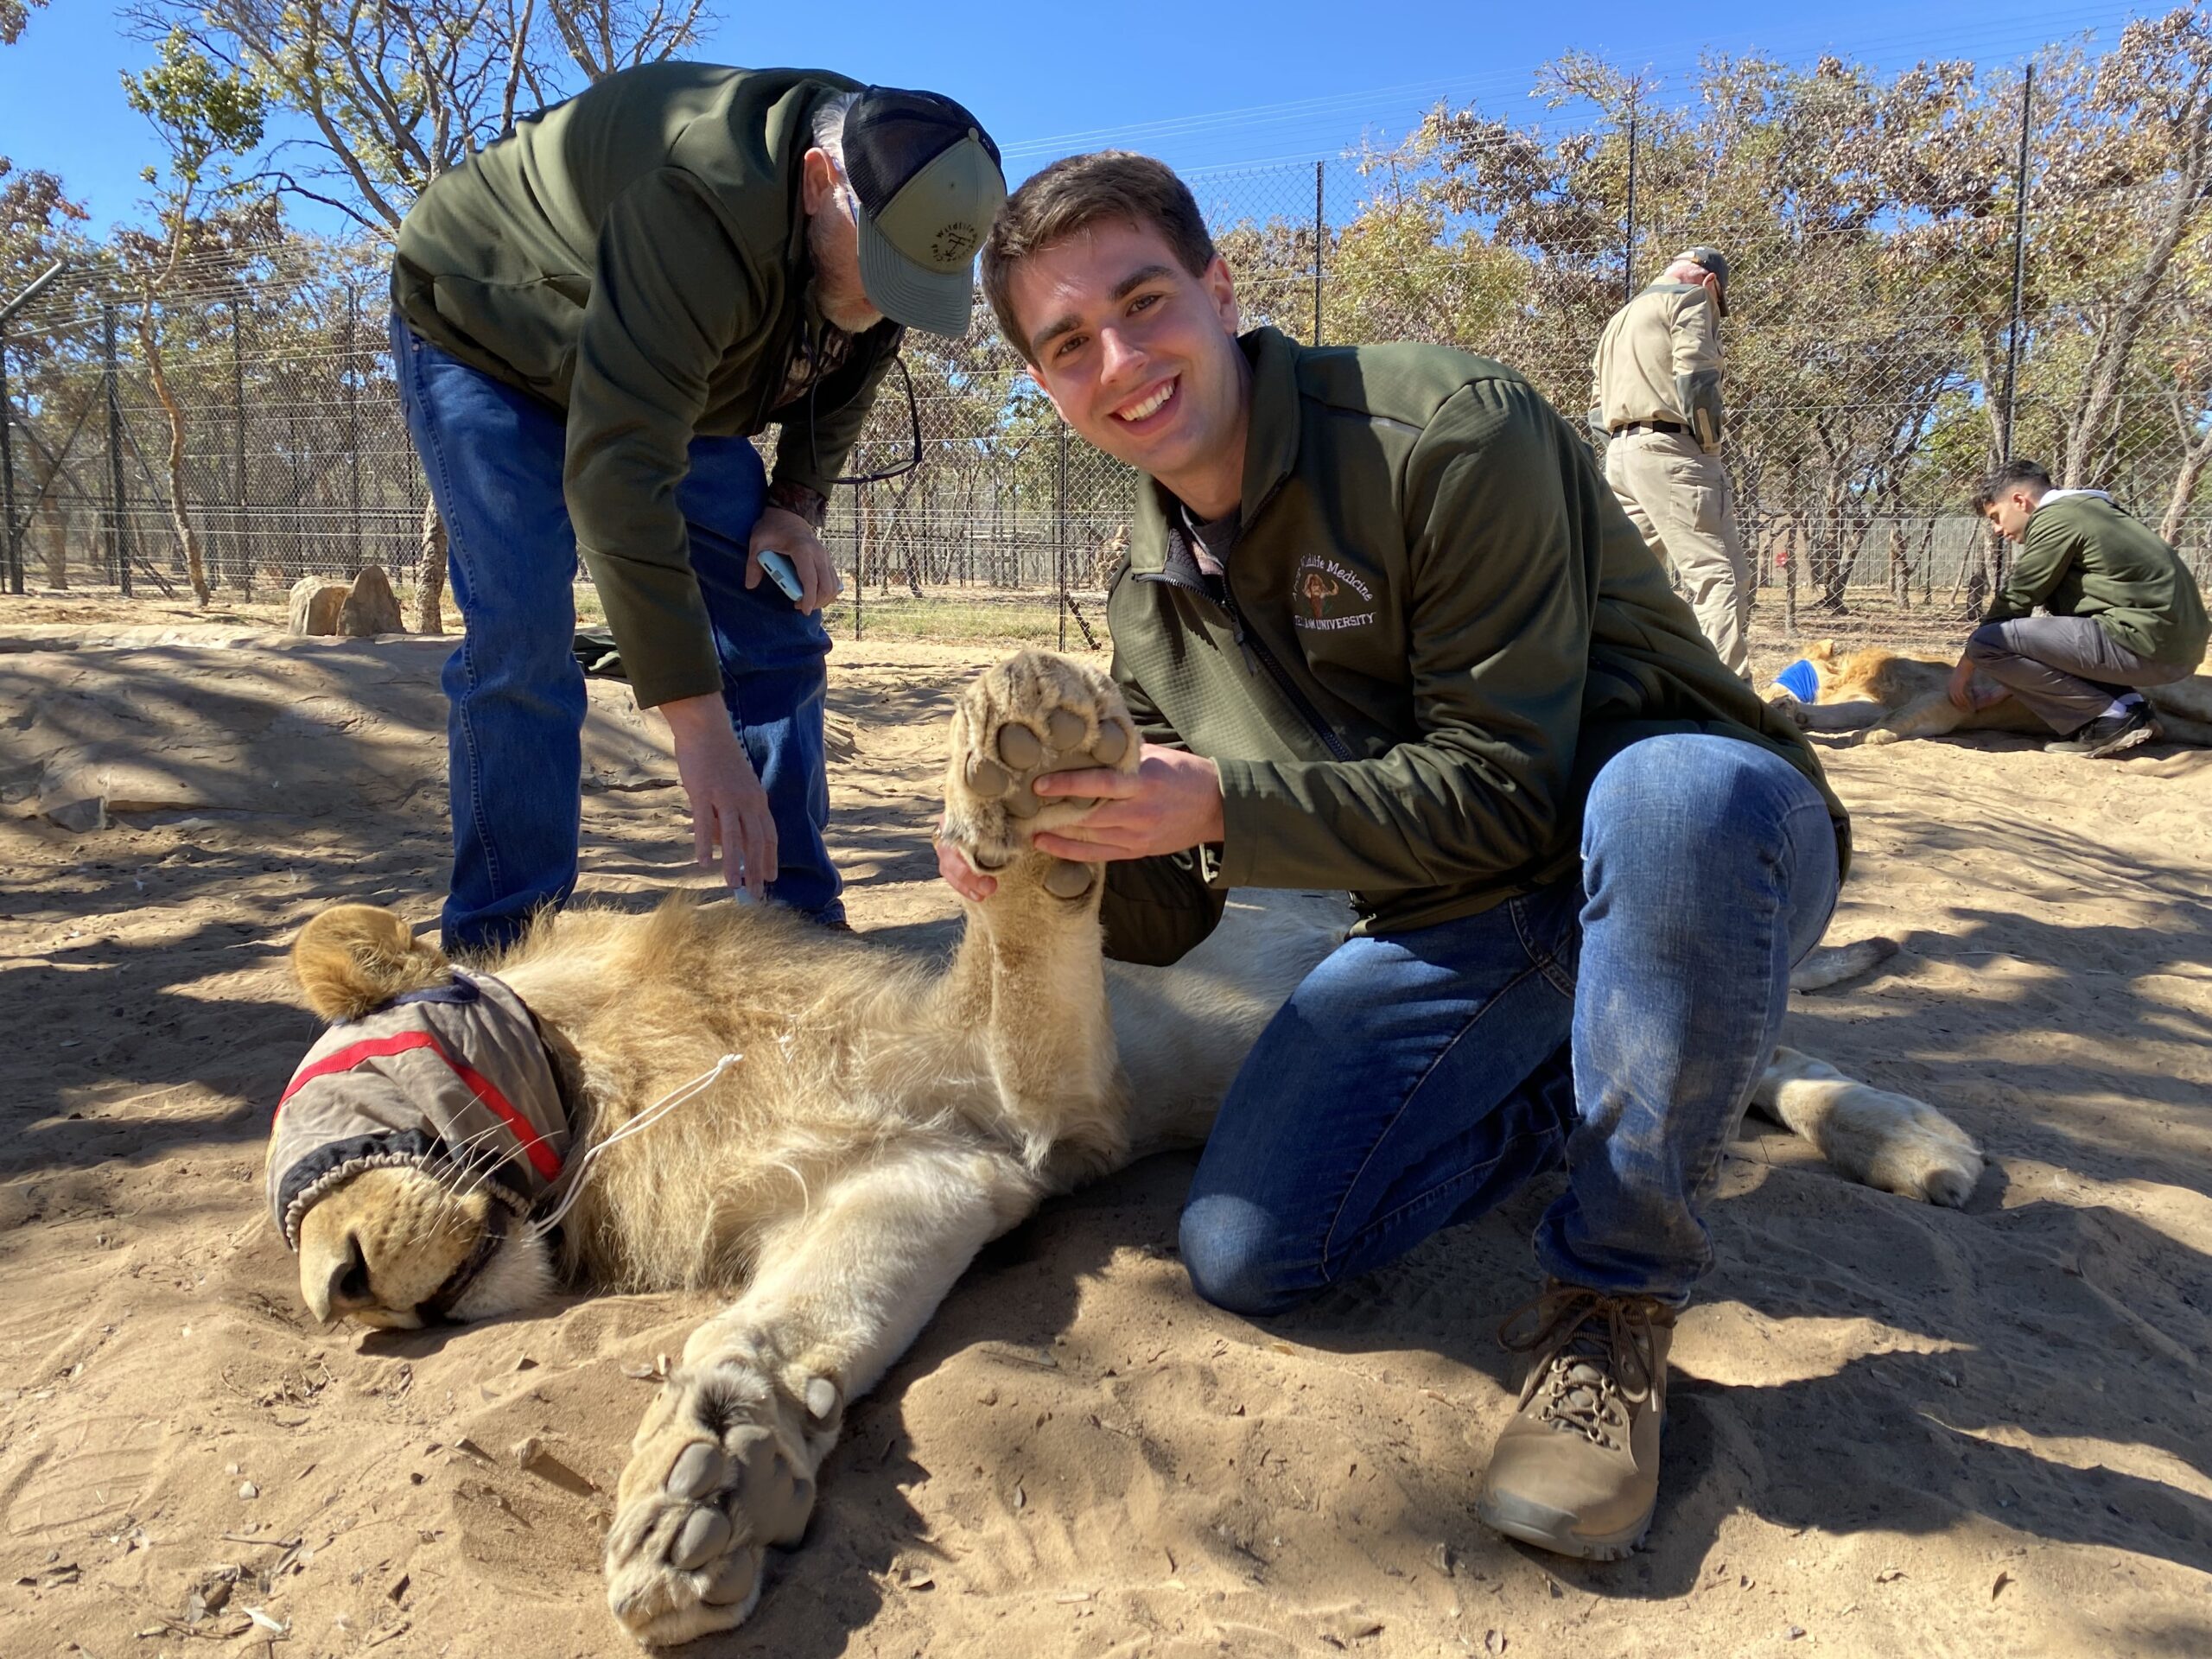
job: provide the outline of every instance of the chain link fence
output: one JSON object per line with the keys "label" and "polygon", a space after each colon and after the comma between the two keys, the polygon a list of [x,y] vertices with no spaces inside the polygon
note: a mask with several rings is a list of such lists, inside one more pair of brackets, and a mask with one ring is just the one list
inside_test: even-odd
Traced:
{"label": "chain link fence", "polygon": [[[2212,507],[2200,486],[2212,449],[2212,338],[2202,257],[2139,295],[2126,264],[2084,257],[2082,226],[2098,226],[2101,247],[2158,236],[2178,215],[2200,250],[2212,242],[2212,204],[2160,186],[2030,199],[2027,213],[1929,221],[1903,216],[1808,232],[1772,213],[1750,222],[1637,223],[1633,185],[1611,233],[1533,248],[1408,192],[1395,168],[1341,162],[1203,172],[1190,180],[1236,278],[1245,320],[1323,343],[1403,339],[1446,343],[1503,359],[1576,419],[1590,402],[1590,359],[1608,315],[1687,244],[1719,245],[1735,263],[1726,327],[1727,464],[1759,591],[1754,634],[1825,631],[1821,619],[1865,612],[1948,630],[2000,578],[2002,554],[1966,504],[1976,477],[2008,449],[2113,494],[2212,576]],[[68,269],[7,320],[0,341],[5,397],[5,582],[10,592],[186,594],[188,524],[222,602],[276,597],[297,577],[383,564],[404,588],[417,574],[427,498],[391,385],[384,277],[373,251],[299,243],[198,286],[188,270],[151,303],[100,265]],[[1135,475],[1068,434],[979,302],[968,340],[909,339],[923,462],[899,479],[836,491],[829,528],[849,588],[830,620],[840,633],[1083,645],[1103,642],[1102,575],[1122,544]],[[880,398],[850,469],[859,474],[898,466],[912,442],[896,384]]]}
{"label": "chain link fence", "polygon": [[5,570],[9,591],[113,593],[189,597],[184,529],[190,527],[214,592],[235,601],[271,597],[303,575],[343,575],[370,562],[410,578],[416,566],[427,490],[398,412],[386,343],[384,281],[357,251],[305,243],[281,247],[222,282],[198,281],[188,267],[150,304],[114,270],[97,265],[65,270],[9,321],[0,338],[8,398]]}

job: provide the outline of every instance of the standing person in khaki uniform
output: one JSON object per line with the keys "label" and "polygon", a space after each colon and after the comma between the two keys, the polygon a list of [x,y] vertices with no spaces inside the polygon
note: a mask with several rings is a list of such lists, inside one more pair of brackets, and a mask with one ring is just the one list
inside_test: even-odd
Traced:
{"label": "standing person in khaki uniform", "polygon": [[1698,245],[1678,256],[1658,279],[1611,318],[1596,353],[1591,424],[1611,435],[1604,465],[1607,480],[1648,545],[1672,563],[1685,585],[1700,626],[1728,669],[1748,679],[1746,635],[1751,598],[1745,560],[1726,473],[1716,457],[1723,431],[1719,319],[1726,315],[1727,260],[1718,250]]}

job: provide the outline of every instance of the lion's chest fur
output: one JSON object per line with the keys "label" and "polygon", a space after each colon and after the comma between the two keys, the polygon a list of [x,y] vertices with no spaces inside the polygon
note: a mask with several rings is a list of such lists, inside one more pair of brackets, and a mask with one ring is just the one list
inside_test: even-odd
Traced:
{"label": "lion's chest fur", "polygon": [[757,910],[666,908],[647,919],[575,911],[549,922],[498,969],[546,1026],[581,1081],[583,1143],[598,1144],[733,1053],[741,1058],[712,1085],[606,1151],[563,1230],[569,1272],[602,1286],[640,1288],[741,1282],[765,1232],[802,1213],[830,1180],[889,1149],[936,1144],[988,1157],[1041,1192],[1118,1161],[1128,1151],[1202,1139],[1224,1087],[1268,1015],[1340,934],[1341,903],[1304,903],[1287,895],[1268,908],[1234,905],[1216,937],[1175,969],[1116,972],[1111,1040],[1079,1047],[1103,1058],[1104,1075],[1053,1074],[1042,1096],[1012,1073],[993,1005],[1011,997],[1032,1042],[1047,1025],[1103,1025],[1106,987],[1095,959],[1079,981],[1006,970],[1004,950],[965,952],[948,967]]}
{"label": "lion's chest fur", "polygon": [[789,916],[757,910],[668,908],[647,920],[572,912],[543,929],[499,970],[543,1024],[579,1083],[582,1141],[598,1145],[674,1094],[709,1075],[725,1054],[739,1057],[720,1078],[606,1150],[563,1230],[569,1268],[596,1281],[636,1287],[729,1282],[741,1277],[760,1230],[871,1146],[891,1137],[944,1131],[963,1091],[973,1094],[980,1077],[975,1034],[935,1018],[941,991],[925,962],[823,931]]}

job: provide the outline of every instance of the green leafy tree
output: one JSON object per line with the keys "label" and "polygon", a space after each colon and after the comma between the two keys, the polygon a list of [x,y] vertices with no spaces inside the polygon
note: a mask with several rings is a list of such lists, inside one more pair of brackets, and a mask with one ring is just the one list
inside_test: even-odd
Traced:
{"label": "green leafy tree", "polygon": [[0,45],[10,45],[18,41],[28,24],[28,10],[43,8],[50,0],[0,0]]}
{"label": "green leafy tree", "polygon": [[[298,168],[272,166],[264,177],[277,188],[339,209],[374,236],[390,238],[422,189],[481,147],[512,130],[519,111],[556,100],[617,69],[673,56],[695,42],[713,14],[702,0],[137,0],[123,15],[149,38],[180,29],[197,53],[256,87],[266,107],[303,120],[308,135],[285,148],[304,156]],[[422,522],[414,624],[422,632],[441,632],[446,540],[434,506],[426,505]]]}

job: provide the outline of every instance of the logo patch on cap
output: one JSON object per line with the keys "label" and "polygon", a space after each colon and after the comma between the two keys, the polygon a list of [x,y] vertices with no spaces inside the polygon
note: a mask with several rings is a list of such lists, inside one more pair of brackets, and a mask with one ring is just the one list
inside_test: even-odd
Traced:
{"label": "logo patch on cap", "polygon": [[931,255],[941,266],[950,267],[964,263],[981,242],[981,233],[974,225],[963,220],[955,220],[941,227],[931,242]]}

